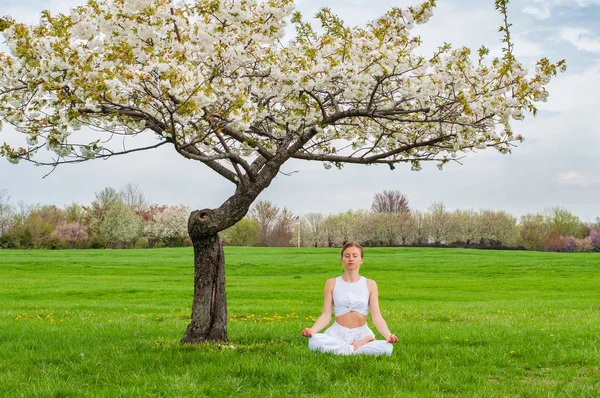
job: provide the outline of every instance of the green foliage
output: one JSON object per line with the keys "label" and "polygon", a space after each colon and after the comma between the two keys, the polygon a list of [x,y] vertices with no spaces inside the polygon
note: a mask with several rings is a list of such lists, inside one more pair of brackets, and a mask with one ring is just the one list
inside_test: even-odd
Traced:
{"label": "green foliage", "polygon": [[4,17],[0,17],[0,33],[3,32],[10,27],[15,23],[14,19],[9,16],[2,16]]}
{"label": "green foliage", "polygon": [[51,235],[44,243],[43,248],[46,249],[54,250],[61,249],[66,249],[67,245],[66,241],[54,235]]}
{"label": "green foliage", "polygon": [[555,207],[550,210],[551,216],[551,228],[559,231],[562,236],[573,236],[579,238],[584,238],[587,234],[583,224],[579,218],[571,213],[566,209],[559,207]]}
{"label": "green foliage", "polygon": [[77,223],[81,224],[83,221],[85,216],[85,212],[82,207],[82,206],[76,203],[72,203],[71,205],[65,206],[64,210],[65,217],[67,223]]}
{"label": "green foliage", "polygon": [[235,246],[254,246],[259,240],[260,225],[256,220],[245,217],[234,225],[221,233],[220,237],[230,245]]}
{"label": "green foliage", "polygon": [[146,238],[139,238],[135,243],[134,248],[137,249],[143,249],[148,248],[148,239]]}
{"label": "green foliage", "polygon": [[109,205],[104,215],[100,228],[102,235],[106,238],[109,245],[115,246],[122,242],[129,243],[134,243],[141,233],[141,221],[135,212],[120,202],[116,202]]}
{"label": "green foliage", "polygon": [[321,312],[324,280],[339,274],[338,249],[252,248],[226,247],[230,343],[182,346],[178,343],[188,323],[192,293],[192,249],[109,251],[0,251],[0,326],[3,352],[0,358],[0,396],[144,397],[149,396],[182,397],[222,396],[309,397],[597,397],[600,361],[597,352],[600,282],[597,253],[504,252],[449,249],[367,249],[361,274],[378,282],[383,316],[400,339],[390,358],[340,357],[310,352],[300,332]]}
{"label": "green foliage", "polygon": [[101,235],[97,234],[94,234],[88,241],[88,247],[91,249],[103,249],[107,247],[107,241],[105,237]]}
{"label": "green foliage", "polygon": [[31,238],[31,247],[40,248],[44,248],[51,239],[52,238],[52,234],[57,226],[64,222],[65,218],[63,212],[54,205],[45,205],[40,207],[33,209],[24,221],[24,228],[29,231]]}
{"label": "green foliage", "polygon": [[26,228],[21,222],[15,224],[12,229],[8,232],[2,235],[0,239],[0,243],[3,247],[8,248],[25,249],[34,247],[33,237],[30,230]]}
{"label": "green foliage", "polygon": [[528,250],[544,250],[545,239],[551,230],[551,226],[547,217],[541,214],[527,214],[520,217],[519,228],[519,235],[517,240],[517,244],[524,247]]}

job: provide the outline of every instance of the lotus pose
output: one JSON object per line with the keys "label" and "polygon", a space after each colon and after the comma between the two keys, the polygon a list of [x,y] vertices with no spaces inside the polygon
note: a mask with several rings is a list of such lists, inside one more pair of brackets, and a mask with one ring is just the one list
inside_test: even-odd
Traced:
{"label": "lotus pose", "polygon": [[[324,303],[322,313],[311,328],[306,328],[302,331],[302,335],[309,338],[309,346],[311,350],[327,352],[343,355],[361,354],[380,355],[391,355],[393,348],[392,344],[398,341],[397,337],[391,333],[381,314],[379,306],[377,285],[374,281],[359,276],[359,269],[364,260],[363,248],[358,243],[347,243],[342,249],[341,256],[344,272],[342,276],[327,280],[324,291]],[[381,340],[375,340],[375,336],[367,324],[367,316],[370,308],[372,321],[377,330],[385,337],[385,341]],[[331,322],[332,309],[335,314],[335,323],[323,333],[317,333]]]}

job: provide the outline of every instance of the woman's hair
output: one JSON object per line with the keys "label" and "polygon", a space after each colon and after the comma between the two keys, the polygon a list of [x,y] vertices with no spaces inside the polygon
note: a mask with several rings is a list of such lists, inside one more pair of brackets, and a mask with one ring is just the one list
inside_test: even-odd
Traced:
{"label": "woman's hair", "polygon": [[359,243],[355,242],[347,242],[342,248],[341,253],[341,257],[343,257],[344,251],[349,248],[351,247],[355,247],[359,249],[361,254],[361,258],[364,258],[364,253],[363,248]]}

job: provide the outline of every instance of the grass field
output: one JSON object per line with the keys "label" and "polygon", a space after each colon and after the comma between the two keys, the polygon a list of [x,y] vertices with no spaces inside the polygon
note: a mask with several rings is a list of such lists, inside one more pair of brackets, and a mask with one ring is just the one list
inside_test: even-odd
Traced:
{"label": "grass field", "polygon": [[600,254],[512,252],[441,249],[394,248],[368,249],[361,274],[378,282],[383,313],[391,330],[400,337],[391,357],[341,357],[310,352],[300,332],[320,314],[324,280],[340,274],[339,250],[279,248],[227,248],[226,253],[230,344],[221,345],[180,346],[179,341],[187,325],[192,298],[193,261],[191,248],[111,251],[0,251],[0,397],[153,397],[244,396],[503,397],[600,397]]}

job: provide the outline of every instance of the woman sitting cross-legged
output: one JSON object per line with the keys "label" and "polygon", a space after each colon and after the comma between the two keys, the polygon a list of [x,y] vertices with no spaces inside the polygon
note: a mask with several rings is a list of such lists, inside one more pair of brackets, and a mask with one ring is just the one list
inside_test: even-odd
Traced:
{"label": "woman sitting cross-legged", "polygon": [[[392,344],[398,341],[397,337],[391,333],[379,309],[377,284],[373,281],[359,276],[359,269],[364,260],[362,247],[356,243],[347,243],[342,249],[341,256],[344,272],[342,276],[327,280],[324,291],[324,303],[322,313],[311,328],[305,328],[302,332],[302,336],[309,337],[309,349],[316,351],[320,351],[343,355],[361,354],[380,355],[391,355],[393,349]],[[373,324],[386,340],[375,340],[375,335],[366,324],[369,308]],[[328,325],[331,319],[332,308],[335,314],[335,323],[323,333],[317,333]]]}

